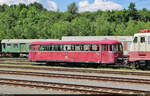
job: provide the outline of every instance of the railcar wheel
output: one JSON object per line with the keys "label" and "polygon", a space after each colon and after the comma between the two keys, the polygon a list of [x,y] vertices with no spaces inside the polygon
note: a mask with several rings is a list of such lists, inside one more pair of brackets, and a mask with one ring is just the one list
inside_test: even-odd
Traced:
{"label": "railcar wheel", "polygon": [[97,63],[92,65],[94,68],[98,68],[99,63],[98,65]]}
{"label": "railcar wheel", "polygon": [[148,59],[146,62],[145,60],[145,64],[144,68],[146,69],[150,69],[150,61]]}

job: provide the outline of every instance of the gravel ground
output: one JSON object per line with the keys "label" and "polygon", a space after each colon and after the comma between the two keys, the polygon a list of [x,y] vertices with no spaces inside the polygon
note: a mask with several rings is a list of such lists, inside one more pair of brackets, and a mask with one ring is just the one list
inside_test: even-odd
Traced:
{"label": "gravel ground", "polygon": [[21,87],[19,86],[15,87],[15,86],[1,85],[0,88],[0,94],[68,94],[70,93],[60,92],[62,91],[48,90],[40,89],[25,87]]}
{"label": "gravel ground", "polygon": [[71,84],[85,85],[98,86],[108,87],[117,88],[133,89],[140,90],[144,90],[149,91],[150,89],[150,85],[142,84],[125,83],[113,82],[107,81],[109,82],[105,81],[95,81],[81,80],[77,80],[62,78],[47,77],[43,77],[29,76],[25,76],[9,75],[0,75],[1,78],[17,79],[23,80],[21,79],[26,80],[40,81],[53,82]]}

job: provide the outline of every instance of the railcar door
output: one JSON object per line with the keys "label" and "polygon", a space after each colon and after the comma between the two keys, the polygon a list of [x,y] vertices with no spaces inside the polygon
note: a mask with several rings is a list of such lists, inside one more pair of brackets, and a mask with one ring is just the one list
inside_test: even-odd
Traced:
{"label": "railcar door", "polygon": [[37,58],[38,47],[39,49],[38,45],[33,45],[31,46],[31,50],[29,56],[29,57],[32,61],[36,61],[37,60],[36,56]]}
{"label": "railcar door", "polygon": [[102,47],[101,51],[102,49],[101,54],[101,62],[103,63],[107,63],[108,61],[108,56],[109,56],[108,52],[109,48],[108,50],[108,44],[102,44],[102,45],[101,49]]}

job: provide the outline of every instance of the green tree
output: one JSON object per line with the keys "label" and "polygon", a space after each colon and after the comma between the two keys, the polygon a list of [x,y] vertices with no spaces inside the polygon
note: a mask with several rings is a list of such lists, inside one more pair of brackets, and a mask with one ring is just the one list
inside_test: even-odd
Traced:
{"label": "green tree", "polygon": [[130,17],[132,17],[133,20],[138,20],[138,16],[139,16],[137,9],[135,7],[135,3],[131,2],[128,8],[129,8],[128,12]]}
{"label": "green tree", "polygon": [[[72,27],[70,23],[66,21],[64,22],[59,22],[52,25],[54,26],[52,26],[50,31],[51,33],[51,37],[53,38],[57,38],[61,39],[62,36],[68,36],[72,35],[72,30],[71,29]],[[71,34],[70,35],[70,33],[71,33]]]}
{"label": "green tree", "polygon": [[90,23],[90,19],[84,18],[86,17],[80,17],[82,18],[77,18],[72,21],[71,23],[73,27],[72,32],[73,30],[73,35],[82,36],[87,36],[91,34],[91,28]]}
{"label": "green tree", "polygon": [[95,25],[96,29],[96,36],[103,36],[112,35],[114,29],[111,29],[114,27],[111,28],[112,23],[108,22],[106,19],[102,18],[97,18]]}
{"label": "green tree", "polygon": [[72,3],[68,6],[68,10],[67,11],[72,14],[76,14],[78,12],[78,8],[75,3],[74,1],[73,3]]}

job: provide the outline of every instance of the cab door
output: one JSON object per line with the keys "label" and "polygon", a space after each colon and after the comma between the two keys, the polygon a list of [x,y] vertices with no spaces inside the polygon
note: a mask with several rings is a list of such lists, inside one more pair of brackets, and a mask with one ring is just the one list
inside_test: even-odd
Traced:
{"label": "cab door", "polygon": [[102,45],[101,49],[102,47],[101,51],[102,49],[101,54],[101,63],[107,63],[109,58],[108,59],[109,53],[108,55],[109,50],[108,52],[109,48],[108,50],[108,44],[102,44]]}

